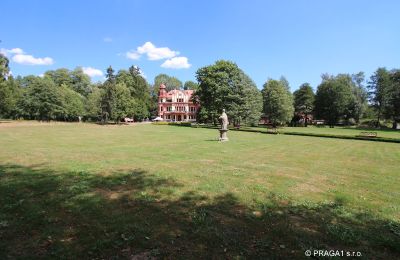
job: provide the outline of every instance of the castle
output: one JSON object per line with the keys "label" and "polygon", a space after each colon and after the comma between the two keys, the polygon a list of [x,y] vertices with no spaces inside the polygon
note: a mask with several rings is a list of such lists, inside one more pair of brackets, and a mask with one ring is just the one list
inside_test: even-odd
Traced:
{"label": "castle", "polygon": [[191,98],[195,90],[179,90],[175,89],[167,92],[165,84],[161,84],[159,89],[158,98],[158,116],[167,121],[187,121],[189,122],[196,121],[196,113],[200,106],[199,104],[194,104]]}

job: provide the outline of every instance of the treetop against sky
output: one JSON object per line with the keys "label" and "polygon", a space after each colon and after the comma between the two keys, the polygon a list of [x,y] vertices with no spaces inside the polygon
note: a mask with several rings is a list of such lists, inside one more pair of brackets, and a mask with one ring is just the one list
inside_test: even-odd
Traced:
{"label": "treetop against sky", "polygon": [[140,67],[150,83],[157,74],[164,73],[178,78],[183,81],[194,80],[196,69],[213,63],[220,58],[234,61],[255,81],[259,90],[268,78],[278,78],[283,74],[288,80],[293,91],[306,81],[315,88],[319,83],[321,73],[355,73],[363,70],[368,78],[379,67],[396,68],[400,59],[400,32],[399,1],[226,1],[98,1],[30,1],[4,0],[1,5],[3,25],[0,34],[0,51],[10,59],[10,67],[14,75],[40,75],[49,70],[63,67],[72,69],[79,65],[94,81],[103,80],[106,68],[111,64],[116,70],[135,65]]}

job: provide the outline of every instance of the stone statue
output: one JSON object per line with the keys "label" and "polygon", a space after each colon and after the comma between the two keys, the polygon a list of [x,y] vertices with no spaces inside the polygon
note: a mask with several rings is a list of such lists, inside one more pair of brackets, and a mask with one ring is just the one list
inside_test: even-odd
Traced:
{"label": "stone statue", "polygon": [[221,128],[222,130],[226,130],[229,128],[227,128],[229,123],[228,118],[225,112],[225,109],[223,109],[223,111],[220,117],[219,118],[221,121]]}
{"label": "stone statue", "polygon": [[221,129],[219,129],[220,134],[219,141],[227,141],[229,140],[227,136],[228,126],[229,123],[228,118],[225,112],[225,109],[223,109],[223,111],[220,117],[219,118],[221,121]]}

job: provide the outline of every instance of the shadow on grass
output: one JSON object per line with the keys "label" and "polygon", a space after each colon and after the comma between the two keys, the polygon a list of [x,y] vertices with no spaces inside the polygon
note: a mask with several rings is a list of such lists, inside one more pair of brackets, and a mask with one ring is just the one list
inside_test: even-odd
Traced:
{"label": "shadow on grass", "polygon": [[213,139],[205,139],[205,141],[210,142],[220,142],[218,138],[217,137]]}
{"label": "shadow on grass", "polygon": [[0,165],[0,258],[66,258],[70,259],[103,258],[107,259],[122,258],[134,259],[163,258],[229,258],[304,258],[304,251],[308,249],[326,249],[360,251],[365,258],[394,259],[400,257],[400,223],[377,218],[366,212],[358,212],[350,210],[339,199],[336,203],[295,205],[273,194],[265,198],[264,203],[255,208],[251,208],[239,202],[233,194],[227,193],[215,198],[210,198],[199,195],[196,191],[188,192],[178,197],[173,193],[182,186],[175,180],[161,178],[139,169],[125,172],[115,172],[106,177],[85,172],[60,172],[47,169],[42,165],[27,167],[16,165]]}
{"label": "shadow on grass", "polygon": [[400,133],[400,131],[399,129],[395,129],[383,127],[377,128],[366,126],[361,126],[351,127],[347,126],[349,127],[342,127],[342,129],[358,130],[363,131],[369,131],[373,132],[376,131],[392,133]]}

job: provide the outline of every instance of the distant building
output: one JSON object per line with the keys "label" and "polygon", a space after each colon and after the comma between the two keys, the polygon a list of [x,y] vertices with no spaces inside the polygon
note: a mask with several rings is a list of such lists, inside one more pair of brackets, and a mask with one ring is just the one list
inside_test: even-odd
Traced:
{"label": "distant building", "polygon": [[179,90],[175,89],[168,92],[166,90],[166,86],[161,83],[158,96],[158,116],[167,121],[196,121],[196,114],[199,108],[199,104],[195,104],[190,100],[195,90]]}

